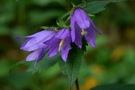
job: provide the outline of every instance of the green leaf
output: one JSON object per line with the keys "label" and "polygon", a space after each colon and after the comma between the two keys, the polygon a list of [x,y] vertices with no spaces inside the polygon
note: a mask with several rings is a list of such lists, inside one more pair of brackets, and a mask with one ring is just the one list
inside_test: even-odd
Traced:
{"label": "green leaf", "polygon": [[33,72],[33,73],[38,71],[39,72],[40,72],[51,67],[52,66],[57,63],[57,62],[60,58],[60,55],[59,54],[55,56],[54,57],[48,58],[47,54],[39,63],[38,61],[37,65],[35,69],[34,66],[35,61],[33,62],[29,62],[27,63],[29,67],[27,71]]}
{"label": "green leaf", "polygon": [[104,10],[106,5],[110,2],[108,1],[91,1],[93,2],[88,2],[87,8],[84,9],[91,14],[94,14]]}
{"label": "green leaf", "polygon": [[59,65],[64,74],[66,75],[69,81],[70,85],[70,89],[72,89],[73,86],[76,79],[77,79],[80,69],[80,68],[82,61],[82,57],[84,53],[84,50],[77,47],[78,46],[72,45],[72,50],[70,50],[68,57],[68,58],[67,62],[62,61],[64,60],[59,60]]}
{"label": "green leaf", "polygon": [[90,90],[135,90],[135,85],[129,84],[112,84],[108,85],[104,85],[95,87]]}
{"label": "green leaf", "polygon": [[98,13],[104,10],[106,5],[110,3],[111,2],[115,2],[126,1],[124,0],[108,0],[104,1],[95,1],[89,2],[87,3],[87,7],[85,9],[88,13],[93,14]]}
{"label": "green leaf", "polygon": [[10,70],[14,70],[16,68],[21,65],[25,65],[28,66],[27,72],[35,73],[38,72],[42,72],[44,70],[48,69],[57,63],[57,62],[60,58],[60,54],[57,55],[53,57],[49,58],[48,58],[47,54],[42,60],[38,62],[35,68],[34,69],[34,65],[35,61],[30,61],[28,62],[24,60],[17,63],[13,66],[12,67]]}
{"label": "green leaf", "polygon": [[37,68],[39,68],[39,70],[47,69],[52,66],[56,63],[58,63],[56,62],[60,59],[60,55],[59,54],[55,56],[50,58],[46,55],[44,59],[37,64]]}

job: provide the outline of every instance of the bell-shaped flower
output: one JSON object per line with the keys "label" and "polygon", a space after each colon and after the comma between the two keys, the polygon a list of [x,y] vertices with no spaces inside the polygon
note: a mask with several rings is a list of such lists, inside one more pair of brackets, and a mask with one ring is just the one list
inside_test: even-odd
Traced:
{"label": "bell-shaped flower", "polygon": [[99,34],[101,34],[101,33],[95,26],[90,18],[84,10],[80,8],[76,8],[73,13],[72,12],[70,23],[71,21],[71,34],[72,42],[76,42],[74,43],[80,48],[82,48],[82,36],[84,36],[87,41],[91,46],[95,47],[96,45],[96,35],[95,31],[96,32]]}
{"label": "bell-shaped flower", "polygon": [[55,32],[50,30],[44,30],[42,31],[41,31],[35,34],[29,36],[21,37],[21,39],[24,39],[25,37],[26,41],[21,45],[21,49],[27,51],[32,51],[32,53],[31,53],[27,56],[26,61],[31,61],[36,60],[35,66],[37,62],[41,60],[44,56],[48,49],[48,45],[45,45],[44,42],[49,41],[55,34]]}
{"label": "bell-shaped flower", "polygon": [[[54,34],[56,35],[51,39],[49,43],[50,47],[49,46],[48,56],[51,57],[56,56],[54,55],[58,54],[58,52],[61,52],[61,56],[64,61],[66,62],[67,60],[68,55],[69,51],[71,48],[70,43],[71,45],[71,41],[70,32],[68,29],[64,28],[65,29],[61,29],[61,30],[56,33],[58,34]],[[47,42],[43,43],[47,45],[48,43]]]}

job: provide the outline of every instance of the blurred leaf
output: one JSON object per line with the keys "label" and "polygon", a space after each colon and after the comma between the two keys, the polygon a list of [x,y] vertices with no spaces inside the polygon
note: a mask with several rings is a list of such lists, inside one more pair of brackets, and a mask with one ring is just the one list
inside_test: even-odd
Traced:
{"label": "blurred leaf", "polygon": [[56,2],[62,5],[64,4],[64,0],[33,0],[34,3],[38,5],[44,6],[48,4],[53,3],[55,2],[56,4]]}
{"label": "blurred leaf", "polygon": [[27,28],[22,26],[17,26],[19,27],[15,27],[12,31],[12,35],[15,36],[26,36],[27,34]]}
{"label": "blurred leaf", "polygon": [[35,24],[40,23],[46,22],[54,18],[57,18],[61,16],[64,12],[60,10],[49,10],[44,12],[38,11],[33,11],[29,13],[30,22],[33,23],[37,23]]}
{"label": "blurred leaf", "polygon": [[12,65],[12,63],[10,61],[6,60],[0,60],[0,77],[2,77],[8,74],[10,69]]}
{"label": "blurred leaf", "polygon": [[124,56],[124,61],[129,64],[134,66],[135,64],[133,63],[135,58],[135,53],[134,49],[131,48],[127,49],[127,50],[123,56]]}
{"label": "blurred leaf", "polygon": [[127,49],[127,50],[123,56],[124,56],[122,60],[120,60],[122,61],[118,63],[118,62],[115,64],[111,64],[113,65],[109,68],[107,68],[107,70],[105,74],[104,73],[104,77],[101,78],[104,79],[104,82],[112,83],[113,82],[124,82],[129,81],[126,79],[135,78],[133,76],[135,72],[133,68],[135,68],[135,63],[133,63],[134,61],[135,55],[134,54],[134,50],[130,49]]}
{"label": "blurred leaf", "polygon": [[39,69],[39,71],[50,68],[52,66],[57,63],[58,60],[60,60],[60,55],[59,54],[53,57],[49,58],[47,54],[43,59],[43,60],[40,61],[37,65],[37,69]]}
{"label": "blurred leaf", "polygon": [[72,88],[76,79],[77,79],[80,69],[81,64],[82,62],[82,58],[84,51],[83,50],[78,48],[79,47],[74,46],[73,48],[72,46],[72,49],[69,53],[67,62],[62,61],[64,60],[59,60],[59,65],[64,74],[66,75],[70,83],[70,88]]}
{"label": "blurred leaf", "polygon": [[27,62],[27,63],[29,67],[27,71],[34,72],[39,71],[40,72],[51,67],[52,66],[57,63],[57,62],[60,58],[60,55],[59,54],[53,57],[49,58],[48,58],[47,54],[39,63],[38,61],[37,65],[35,69],[34,66],[35,61],[33,62]]}
{"label": "blurred leaf", "polygon": [[110,2],[108,1],[93,1],[88,3],[88,7],[86,8],[84,9],[91,14],[94,14],[100,12],[104,10],[106,5]]}
{"label": "blurred leaf", "polygon": [[20,72],[16,73],[14,72],[13,74],[12,72],[8,78],[9,78],[9,83],[15,87],[18,88],[24,88],[30,86],[32,82],[32,74],[28,72]]}
{"label": "blurred leaf", "polygon": [[6,24],[13,20],[14,20],[15,16],[15,12],[14,14],[15,10],[15,0],[10,1],[12,0],[6,0],[6,2],[2,2],[1,0],[0,4],[1,2],[0,7],[0,24],[5,24],[6,22]]}
{"label": "blurred leaf", "polygon": [[106,85],[98,86],[94,88],[90,89],[93,90],[135,90],[135,85],[123,84],[109,84],[111,85]]}
{"label": "blurred leaf", "polygon": [[0,14],[0,24],[4,24],[9,22],[13,20],[14,18],[14,16],[12,14],[8,13],[3,13],[5,14]]}
{"label": "blurred leaf", "polygon": [[43,77],[46,76],[48,78],[46,79],[51,79],[56,76],[57,76],[57,75],[60,71],[60,69],[58,65],[59,64],[55,64],[54,66],[47,69],[44,74]]}
{"label": "blurred leaf", "polygon": [[97,52],[95,58],[96,62],[95,60],[96,63],[101,65],[106,64],[108,64],[108,60],[110,59],[110,52],[111,54],[110,48],[109,50],[107,46],[106,48],[102,49],[101,49],[98,51]]}
{"label": "blurred leaf", "polygon": [[8,31],[10,31],[8,27],[6,26],[0,26],[0,35],[7,35],[11,33]]}
{"label": "blurred leaf", "polygon": [[110,3],[111,2],[116,2],[125,1],[123,0],[107,0],[105,1],[96,1],[88,2],[87,7],[85,9],[88,13],[93,14],[98,13],[104,10],[106,5]]}

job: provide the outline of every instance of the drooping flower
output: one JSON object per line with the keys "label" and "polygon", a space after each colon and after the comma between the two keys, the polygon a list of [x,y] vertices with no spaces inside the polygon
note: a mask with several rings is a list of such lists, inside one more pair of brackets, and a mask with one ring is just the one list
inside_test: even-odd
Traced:
{"label": "drooping flower", "polygon": [[27,56],[26,61],[31,61],[36,60],[35,66],[37,62],[41,60],[44,56],[48,49],[48,45],[45,45],[44,42],[49,41],[55,34],[55,32],[50,30],[44,30],[42,31],[41,31],[35,34],[28,36],[22,37],[27,39],[26,40],[21,46],[21,49],[29,52],[31,51],[32,53]]}
{"label": "drooping flower", "polygon": [[80,48],[82,48],[82,36],[84,36],[87,41],[91,46],[95,47],[96,45],[96,35],[95,31],[96,32],[99,34],[101,34],[101,33],[96,27],[93,23],[89,16],[87,14],[84,10],[80,8],[76,8],[73,13],[72,12],[70,23],[71,21],[71,34],[72,42],[76,42],[74,43]]}
{"label": "drooping flower", "polygon": [[61,56],[64,61],[66,62],[67,60],[68,55],[69,51],[71,48],[70,43],[71,45],[71,41],[70,32],[68,29],[65,28],[61,30],[56,34],[55,35],[49,42],[44,42],[44,44],[48,45],[49,44],[50,45],[48,53],[48,56],[51,57],[56,56],[54,55],[58,54],[58,52],[61,52]]}

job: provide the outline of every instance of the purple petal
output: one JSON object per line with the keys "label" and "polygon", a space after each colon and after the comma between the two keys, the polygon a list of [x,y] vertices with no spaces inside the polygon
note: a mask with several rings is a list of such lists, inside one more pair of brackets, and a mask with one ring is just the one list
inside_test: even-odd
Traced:
{"label": "purple petal", "polygon": [[69,30],[65,28],[61,30],[55,35],[55,38],[63,39],[66,38],[69,33]]}
{"label": "purple petal", "polygon": [[81,28],[85,29],[89,27],[90,25],[90,21],[89,17],[86,12],[82,9],[81,8],[77,8],[77,10],[76,8],[73,14],[73,15],[75,19],[75,20],[79,26]]}
{"label": "purple petal", "polygon": [[48,49],[47,46],[46,48],[42,48],[39,55],[37,59],[37,63],[38,62],[43,58],[45,54]]}
{"label": "purple petal", "polygon": [[96,36],[94,31],[93,28],[89,28],[84,30],[88,33],[84,35],[84,36],[89,44],[94,47],[96,47]]}
{"label": "purple petal", "polygon": [[27,56],[26,61],[31,61],[36,60],[34,66],[35,68],[37,63],[38,62],[44,57],[47,50],[47,48],[41,48],[43,49],[39,49],[33,52]]}
{"label": "purple petal", "polygon": [[22,40],[26,38],[25,36],[15,36],[13,37],[17,40]]}
{"label": "purple petal", "polygon": [[48,46],[49,46],[50,43],[51,45],[52,39],[51,39],[49,40],[48,40],[44,42],[43,43]]}
{"label": "purple petal", "polygon": [[[36,37],[40,40],[44,39],[42,38],[50,39],[50,36],[52,36],[56,33],[54,31],[50,30],[45,30],[41,31],[32,35],[28,36],[27,37],[27,38]],[[49,37],[48,38],[48,36],[49,36]]]}
{"label": "purple petal", "polygon": [[49,58],[50,57],[55,56],[58,52],[59,44],[61,40],[59,39],[53,39],[52,43],[51,44],[50,49],[48,53]]}
{"label": "purple petal", "polygon": [[72,14],[70,22],[71,24],[71,37],[73,43],[75,40],[75,23],[74,16]]}
{"label": "purple petal", "polygon": [[71,42],[70,36],[68,36],[65,41],[63,45],[61,53],[62,58],[66,63],[68,55],[69,51],[71,48],[70,44]]}
{"label": "purple petal", "polygon": [[[27,43],[29,43],[32,38],[28,38],[21,46],[21,48],[22,50],[24,46],[25,47]],[[24,50],[25,50],[25,49],[24,48]],[[27,51],[27,50],[26,49],[26,51]]]}
{"label": "purple petal", "polygon": [[53,37],[55,33],[56,32],[50,31],[42,31],[40,32],[39,32],[33,35],[29,36],[27,36],[28,40],[27,40],[22,44],[21,49],[28,51],[32,51],[37,49],[42,48],[46,45],[43,44],[43,42],[47,41]]}
{"label": "purple petal", "polygon": [[82,48],[82,37],[81,32],[82,30],[81,29],[77,24],[76,22],[75,25],[75,37],[76,35],[75,40],[75,44],[80,48]]}
{"label": "purple petal", "polygon": [[[37,42],[38,40],[38,38],[31,38],[33,39],[29,39],[24,42],[21,47],[22,50],[28,51],[32,51],[36,50],[40,48],[46,47],[46,45],[42,43],[45,41],[43,40],[39,42]],[[35,43],[36,42],[38,43]]]}
{"label": "purple petal", "polygon": [[39,49],[33,52],[27,56],[26,61],[30,61],[37,60],[38,57],[41,51],[41,49]]}
{"label": "purple petal", "polygon": [[43,57],[44,57],[47,50],[47,48],[42,48],[38,56],[34,65],[35,68],[37,64]]}
{"label": "purple petal", "polygon": [[93,24],[92,20],[91,23],[90,27],[94,30],[100,35],[102,34],[102,32],[96,28],[97,27]]}

